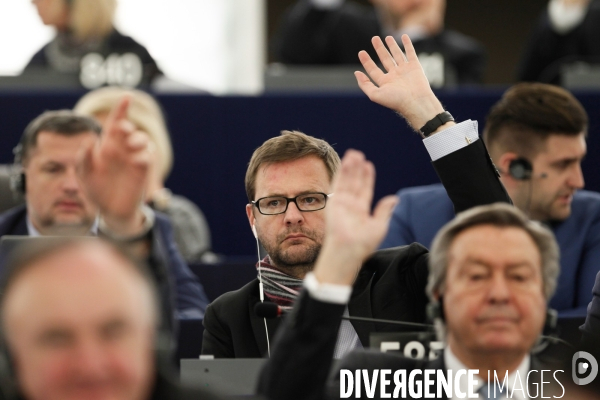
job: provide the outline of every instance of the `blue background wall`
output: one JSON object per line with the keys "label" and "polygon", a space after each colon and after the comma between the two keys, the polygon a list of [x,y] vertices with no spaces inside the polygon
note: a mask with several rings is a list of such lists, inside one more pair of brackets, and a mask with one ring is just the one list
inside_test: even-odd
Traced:
{"label": "blue background wall", "polygon": [[[174,193],[185,195],[200,206],[205,213],[213,234],[213,247],[216,252],[228,255],[252,255],[255,250],[255,244],[246,219],[244,208],[247,202],[243,182],[247,164],[255,148],[284,129],[295,129],[328,140],[341,155],[348,148],[360,149],[373,161],[377,170],[376,199],[404,187],[434,183],[438,180],[418,135],[410,130],[404,121],[393,112],[371,102],[363,95],[322,94],[318,95],[268,95],[257,97],[221,97],[182,95],[158,96],[167,116],[176,156],[174,169],[167,183]],[[82,93],[0,93],[0,163],[12,162],[12,151],[27,123],[45,110],[72,107]],[[438,92],[439,96],[444,104],[457,120],[474,119],[479,121],[481,130],[488,109],[501,96],[502,90],[474,90],[465,92]],[[587,189],[600,191],[600,93],[575,93],[590,115],[590,130],[588,155],[583,165]]]}

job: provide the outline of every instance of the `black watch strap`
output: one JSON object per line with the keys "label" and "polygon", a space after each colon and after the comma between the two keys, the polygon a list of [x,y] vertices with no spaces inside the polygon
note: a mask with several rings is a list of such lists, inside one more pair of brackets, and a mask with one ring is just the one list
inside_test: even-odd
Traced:
{"label": "black watch strap", "polygon": [[441,126],[450,121],[454,121],[453,117],[448,111],[444,111],[436,116],[425,124],[420,130],[424,137],[427,137],[433,133],[437,129]]}

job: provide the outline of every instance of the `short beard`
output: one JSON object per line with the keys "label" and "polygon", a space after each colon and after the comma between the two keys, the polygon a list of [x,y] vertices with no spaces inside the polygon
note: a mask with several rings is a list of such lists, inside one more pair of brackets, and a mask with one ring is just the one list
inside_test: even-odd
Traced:
{"label": "short beard", "polygon": [[315,243],[307,248],[302,254],[293,256],[288,255],[286,252],[283,252],[278,249],[273,251],[272,252],[265,248],[267,250],[272,262],[275,267],[292,276],[302,278],[309,272],[312,271],[321,249],[321,244]]}
{"label": "short beard", "polygon": [[[313,240],[312,244],[308,245],[306,249],[302,253],[293,255],[281,250],[279,246],[270,244],[267,241],[259,240],[269,255],[274,267],[291,276],[299,278],[303,278],[307,273],[313,270],[314,266],[322,247],[322,238],[313,231],[308,231],[302,229],[297,230]],[[281,243],[290,232],[287,232],[276,238],[276,243]]]}

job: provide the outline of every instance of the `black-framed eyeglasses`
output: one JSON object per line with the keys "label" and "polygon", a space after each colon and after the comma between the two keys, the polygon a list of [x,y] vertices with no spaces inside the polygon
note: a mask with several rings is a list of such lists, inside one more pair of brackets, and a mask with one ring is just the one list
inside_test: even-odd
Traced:
{"label": "black-framed eyeglasses", "polygon": [[264,215],[273,215],[282,214],[286,212],[290,202],[294,202],[299,210],[303,212],[308,212],[317,211],[325,208],[328,197],[334,195],[317,192],[313,193],[308,193],[299,195],[293,198],[288,198],[281,196],[277,196],[263,197],[250,203],[257,207],[260,213]]}

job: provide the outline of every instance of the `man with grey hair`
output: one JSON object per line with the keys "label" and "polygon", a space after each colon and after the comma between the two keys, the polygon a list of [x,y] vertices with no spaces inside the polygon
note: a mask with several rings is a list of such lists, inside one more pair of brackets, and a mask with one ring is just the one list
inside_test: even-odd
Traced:
{"label": "man with grey hair", "polygon": [[[431,249],[428,292],[431,301],[438,310],[436,318],[444,324],[446,345],[440,357],[429,361],[409,359],[391,353],[353,352],[343,359],[332,382],[314,372],[316,365],[330,367],[332,353],[346,298],[340,294],[353,281],[357,265],[346,260],[363,260],[369,257],[385,234],[387,221],[378,209],[371,215],[370,208],[372,185],[365,176],[369,167],[363,157],[345,158],[326,217],[327,225],[325,244],[315,267],[313,278],[319,282],[321,295],[308,285],[292,313],[286,320],[284,329],[261,376],[258,390],[272,399],[295,398],[311,399],[338,398],[344,392],[360,398],[370,392],[364,380],[355,382],[359,389],[347,379],[340,382],[341,370],[351,371],[362,370],[372,377],[375,370],[405,371],[407,377],[413,370],[440,370],[454,385],[451,394],[445,397],[437,379],[429,380],[422,374],[408,384],[411,398],[420,398],[412,390],[438,394],[436,398],[455,398],[457,393],[480,393],[485,398],[515,398],[526,399],[537,396],[544,380],[544,396],[557,388],[560,396],[564,375],[551,373],[541,377],[536,371],[546,370],[530,352],[542,333],[546,317],[547,304],[554,291],[559,270],[559,252],[554,236],[547,228],[530,220],[516,208],[505,204],[481,206],[460,214],[440,231]],[[375,398],[384,397],[386,388],[382,382],[373,380]],[[475,383],[464,374],[457,377],[457,371],[478,370]],[[324,288],[330,293],[338,292],[339,296],[321,297]],[[388,395],[394,390],[394,379],[390,375]],[[500,386],[496,387],[494,373],[498,377]]]}
{"label": "man with grey hair", "polygon": [[47,239],[15,251],[2,282],[0,313],[2,339],[0,351],[0,400],[61,400],[90,399],[137,400],[216,399],[210,392],[181,387],[170,371],[171,356],[169,339],[159,334],[160,308],[153,276],[146,266],[115,245],[103,240],[70,237]]}

